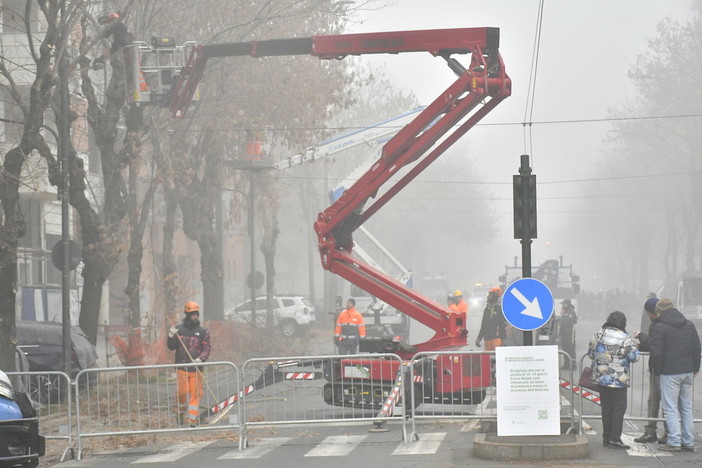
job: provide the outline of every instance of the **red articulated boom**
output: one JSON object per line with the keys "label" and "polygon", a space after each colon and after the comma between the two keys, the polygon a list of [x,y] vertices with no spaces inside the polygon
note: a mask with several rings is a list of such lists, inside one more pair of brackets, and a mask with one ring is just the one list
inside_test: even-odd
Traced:
{"label": "red articulated boom", "polygon": [[[443,58],[458,78],[384,146],[380,157],[365,174],[346,190],[344,194],[318,215],[315,227],[323,267],[347,280],[435,331],[435,335],[424,343],[411,346],[382,347],[382,351],[395,352],[404,360],[411,359],[417,352],[456,349],[467,343],[466,315],[451,313],[443,306],[425,297],[353,256],[353,232],[366,221],[511,93],[511,84],[499,52],[499,28],[463,28],[454,29],[368,33],[195,46],[171,90],[170,109],[175,117],[183,118],[201,79],[208,59],[216,57],[249,56],[256,58],[290,55],[310,55],[325,59],[341,59],[349,55],[388,54],[423,52]],[[378,362],[364,358],[340,360],[324,371],[328,381],[324,389],[324,397],[328,404],[359,406],[382,403],[395,393],[395,376],[401,373],[396,361]],[[442,356],[410,378],[425,391],[422,402],[465,402],[484,397],[484,389],[490,384],[489,355],[473,355],[465,358],[460,356]],[[370,375],[360,383],[345,373],[345,368],[365,367]],[[465,68],[454,55],[470,55],[469,64]],[[383,372],[373,370],[382,366]]]}
{"label": "red articulated boom", "polygon": [[[380,159],[332,205],[320,213],[314,227],[317,234],[323,267],[353,283],[435,331],[431,339],[408,350],[400,350],[401,357],[408,358],[415,352],[443,349],[466,344],[465,316],[449,313],[446,308],[365,264],[352,256],[352,233],[437,158],[511,93],[511,81],[507,75],[499,51],[499,28],[463,28],[453,29],[386,32],[339,35],[195,46],[172,91],[170,107],[175,117],[183,117],[204,71],[208,58],[242,56],[260,57],[291,55],[310,55],[325,59],[340,59],[350,55],[387,54],[423,52],[445,59],[458,79],[450,86],[410,123],[385,144]],[[407,173],[378,196],[383,185],[403,168],[409,168]],[[469,55],[471,63],[465,68],[452,55]]]}

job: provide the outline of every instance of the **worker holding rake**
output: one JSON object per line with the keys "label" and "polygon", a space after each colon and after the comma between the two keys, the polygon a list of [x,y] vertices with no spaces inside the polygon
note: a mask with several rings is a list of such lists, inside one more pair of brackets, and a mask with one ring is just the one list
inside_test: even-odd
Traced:
{"label": "worker holding rake", "polygon": [[[199,307],[196,302],[190,301],[185,304],[183,323],[169,328],[167,344],[168,349],[175,351],[175,364],[195,364],[205,362],[209,357],[211,348],[209,331],[199,323]],[[199,405],[200,399],[203,395],[203,384],[202,367],[190,365],[177,369],[177,389],[176,396],[178,424],[187,424],[191,427],[195,427],[199,420]]]}

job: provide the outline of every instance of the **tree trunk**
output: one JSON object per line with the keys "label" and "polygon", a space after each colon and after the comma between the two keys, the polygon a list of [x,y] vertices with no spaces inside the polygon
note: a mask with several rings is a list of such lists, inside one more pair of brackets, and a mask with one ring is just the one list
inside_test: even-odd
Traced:
{"label": "tree trunk", "polygon": [[6,154],[2,173],[0,177],[0,199],[3,211],[3,223],[0,229],[0,310],[2,311],[0,323],[0,369],[15,370],[15,348],[16,342],[15,323],[16,313],[15,309],[17,278],[17,257],[18,239],[24,235],[25,225],[19,204],[19,184],[22,167],[24,163],[24,149],[20,147],[15,147]]}
{"label": "tree trunk", "polygon": [[163,271],[161,287],[164,295],[165,313],[168,314],[176,310],[177,306],[178,291],[177,282],[177,271],[173,255],[173,242],[175,231],[175,215],[178,207],[178,203],[176,198],[172,191],[164,189],[166,208],[165,222],[163,228],[163,257],[162,261]]}
{"label": "tree trunk", "polygon": [[267,312],[266,326],[271,329],[274,326],[272,304],[271,298],[275,295],[275,261],[276,245],[279,234],[278,218],[276,214],[273,214],[270,230],[264,234],[262,242],[260,247],[263,255],[266,275]]}
{"label": "tree trunk", "polygon": [[208,320],[214,320],[221,321],[224,319],[223,314],[223,288],[222,257],[218,240],[214,232],[210,232],[210,235],[203,235],[197,240],[201,256],[201,276],[203,288],[204,308],[204,312]]}
{"label": "tree trunk", "polygon": [[130,315],[130,326],[134,328],[141,326],[140,292],[143,252],[143,238],[146,227],[155,190],[157,185],[156,178],[152,175],[140,206],[138,206],[138,160],[132,159],[130,163],[129,175],[130,183],[129,203],[131,207],[129,221],[130,244],[127,258],[128,264],[128,279],[125,292],[129,299]]}

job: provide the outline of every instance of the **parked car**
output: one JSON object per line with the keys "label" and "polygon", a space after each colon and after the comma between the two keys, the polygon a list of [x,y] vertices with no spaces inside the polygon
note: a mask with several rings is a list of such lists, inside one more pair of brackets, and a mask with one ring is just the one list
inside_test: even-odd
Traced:
{"label": "parked car", "polygon": [[[292,337],[298,335],[302,330],[314,323],[315,319],[315,309],[310,300],[304,296],[296,295],[279,295],[273,297],[274,306],[273,311],[273,323],[285,337]],[[225,319],[242,323],[251,323],[251,299],[225,311]],[[267,313],[266,296],[258,296],[255,303],[256,313],[256,325],[260,327],[267,326]]]}
{"label": "parked car", "polygon": [[[56,322],[46,322],[16,321],[17,348],[25,355],[29,365],[29,371],[64,371],[63,350],[63,325]],[[70,378],[73,379],[77,373],[84,369],[96,367],[98,356],[95,347],[79,327],[71,326],[71,341],[72,345]],[[59,384],[59,377],[54,375],[31,378],[28,392],[32,401],[44,403],[54,403],[62,399],[66,393],[66,389],[62,389]]]}
{"label": "parked car", "polygon": [[27,396],[14,390],[9,378],[4,372],[0,371],[0,467],[36,467],[39,463],[39,458],[45,454],[45,438],[39,434],[38,420],[35,412]]}

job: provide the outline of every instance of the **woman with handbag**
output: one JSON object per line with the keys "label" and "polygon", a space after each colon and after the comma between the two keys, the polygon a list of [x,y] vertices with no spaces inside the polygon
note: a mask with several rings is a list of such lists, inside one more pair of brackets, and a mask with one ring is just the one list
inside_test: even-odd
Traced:
{"label": "woman with handbag", "polygon": [[621,440],[623,420],[627,405],[627,389],[630,385],[629,380],[630,363],[639,360],[638,342],[626,332],[626,317],[621,311],[615,311],[610,314],[600,330],[595,333],[589,344],[588,355],[593,361],[592,368],[592,380],[599,386],[603,429],[603,445],[609,448],[630,449]]}

